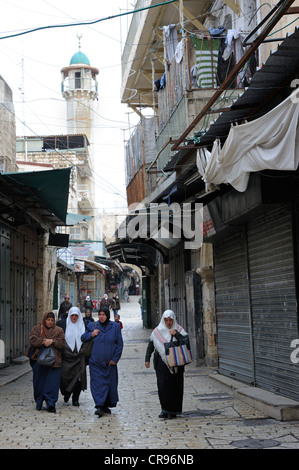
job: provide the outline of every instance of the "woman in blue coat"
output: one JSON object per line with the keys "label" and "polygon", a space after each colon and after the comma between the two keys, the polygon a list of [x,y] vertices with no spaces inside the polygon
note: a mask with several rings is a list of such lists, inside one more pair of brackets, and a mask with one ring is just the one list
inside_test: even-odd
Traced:
{"label": "woman in blue coat", "polygon": [[101,307],[99,310],[99,320],[88,324],[87,329],[81,338],[82,342],[88,341],[94,337],[92,352],[89,360],[90,378],[90,385],[91,391],[95,404],[96,410],[95,414],[100,417],[107,413],[111,413],[110,408],[115,406],[119,400],[118,395],[118,378],[117,363],[122,355],[123,343],[121,331],[117,323],[110,321],[110,315],[108,307]]}

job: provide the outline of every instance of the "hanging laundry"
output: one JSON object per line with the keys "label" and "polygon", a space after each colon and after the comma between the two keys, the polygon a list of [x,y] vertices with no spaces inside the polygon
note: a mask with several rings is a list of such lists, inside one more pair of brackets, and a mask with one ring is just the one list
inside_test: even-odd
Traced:
{"label": "hanging laundry", "polygon": [[222,34],[225,30],[224,26],[220,26],[217,28],[210,28],[209,31],[210,35],[213,36],[221,36]]}
{"label": "hanging laundry", "polygon": [[[243,68],[239,72],[237,78],[238,88],[241,88],[249,86],[252,77],[256,70],[257,63],[255,54],[253,54]],[[241,59],[249,47],[248,45],[245,49],[242,45],[243,40],[244,42],[245,36],[240,34],[239,37],[235,39],[234,49],[235,51],[235,63],[237,64]]]}
{"label": "hanging laundry", "polygon": [[195,49],[196,57],[196,63],[198,72],[196,85],[200,88],[212,88],[216,87],[217,83],[216,77],[220,39],[202,38],[191,37],[192,43]]}
{"label": "hanging laundry", "polygon": [[166,74],[164,73],[161,78],[157,79],[154,83],[156,87],[156,92],[158,92],[160,90],[165,88],[166,84]]}
{"label": "hanging laundry", "polygon": [[160,83],[161,79],[159,79],[161,78],[157,79],[154,83],[156,87],[156,91],[157,93],[160,89]]}
{"label": "hanging laundry", "polygon": [[[226,61],[223,57],[223,53],[226,47],[226,38],[224,37],[220,39],[219,51],[218,54],[217,71],[216,75],[217,79],[217,85],[220,86],[224,81],[235,66],[235,58],[233,52]],[[236,81],[234,80],[229,84],[228,88],[235,88],[235,85]]]}
{"label": "hanging laundry", "polygon": [[229,29],[227,32],[226,40],[225,45],[226,43],[226,47],[223,53],[223,59],[226,60],[228,59],[230,55],[233,51],[233,40],[239,38],[240,34],[240,29]]}
{"label": "hanging laundry", "polygon": [[175,55],[176,48],[178,44],[178,42],[177,31],[175,23],[167,26],[163,26],[163,29],[165,37],[166,48],[165,55],[165,59],[169,62],[167,63],[171,63]]}
{"label": "hanging laundry", "polygon": [[191,86],[194,87],[196,85],[196,81],[198,70],[197,71],[197,66],[196,64],[192,66],[190,70]]}
{"label": "hanging laundry", "polygon": [[266,170],[289,171],[296,171],[299,165],[299,142],[298,135],[299,109],[296,99],[296,89],[290,96],[266,114],[252,121],[232,127],[222,148],[219,139],[215,139],[210,157],[205,168],[204,181],[209,184],[219,185],[228,183],[240,192],[244,192],[248,185],[250,173]]}
{"label": "hanging laundry", "polygon": [[182,61],[184,49],[184,39],[182,39],[178,44],[176,48],[175,55],[175,59],[177,63],[180,63]]}

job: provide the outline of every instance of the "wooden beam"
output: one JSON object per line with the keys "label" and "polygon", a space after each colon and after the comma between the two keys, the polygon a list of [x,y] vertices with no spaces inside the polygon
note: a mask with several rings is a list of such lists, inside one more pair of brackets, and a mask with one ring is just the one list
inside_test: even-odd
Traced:
{"label": "wooden beam", "polygon": [[[194,18],[194,14],[193,16],[184,6],[183,8],[183,15],[193,24],[195,25],[198,30],[207,32],[208,30],[199,20]],[[174,5],[178,10],[180,7],[178,5],[174,4]]]}
{"label": "wooden beam", "polygon": [[235,14],[239,16],[240,14],[240,9],[239,0],[237,0],[234,2],[231,0],[223,0],[223,1],[227,6],[233,10]]}

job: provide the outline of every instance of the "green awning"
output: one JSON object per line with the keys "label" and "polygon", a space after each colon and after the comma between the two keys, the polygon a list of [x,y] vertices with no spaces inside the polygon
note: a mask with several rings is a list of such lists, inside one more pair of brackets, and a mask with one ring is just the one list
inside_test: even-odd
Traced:
{"label": "green awning", "polygon": [[92,218],[92,216],[83,215],[81,214],[67,213],[66,220],[66,225],[69,226],[75,225],[80,222],[84,221],[89,222]]}
{"label": "green awning", "polygon": [[33,210],[37,211],[44,217],[51,220],[58,225],[62,225],[66,224],[69,189],[69,183],[71,168],[58,169],[41,171],[4,173],[0,174],[0,183],[1,191],[14,200],[14,203],[25,210]]}

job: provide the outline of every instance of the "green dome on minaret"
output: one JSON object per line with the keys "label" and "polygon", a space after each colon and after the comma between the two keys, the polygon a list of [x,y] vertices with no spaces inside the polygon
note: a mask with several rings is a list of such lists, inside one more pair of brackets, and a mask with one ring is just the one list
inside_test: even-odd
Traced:
{"label": "green dome on minaret", "polygon": [[70,65],[77,64],[83,64],[90,65],[90,62],[88,58],[85,54],[80,51],[79,51],[73,55],[70,62]]}
{"label": "green dome on minaret", "polygon": [[78,34],[77,36],[79,40],[79,51],[72,56],[70,63],[70,65],[78,64],[82,64],[89,65],[90,67],[90,62],[87,56],[82,52],[81,51],[81,45],[80,41],[82,36]]}

